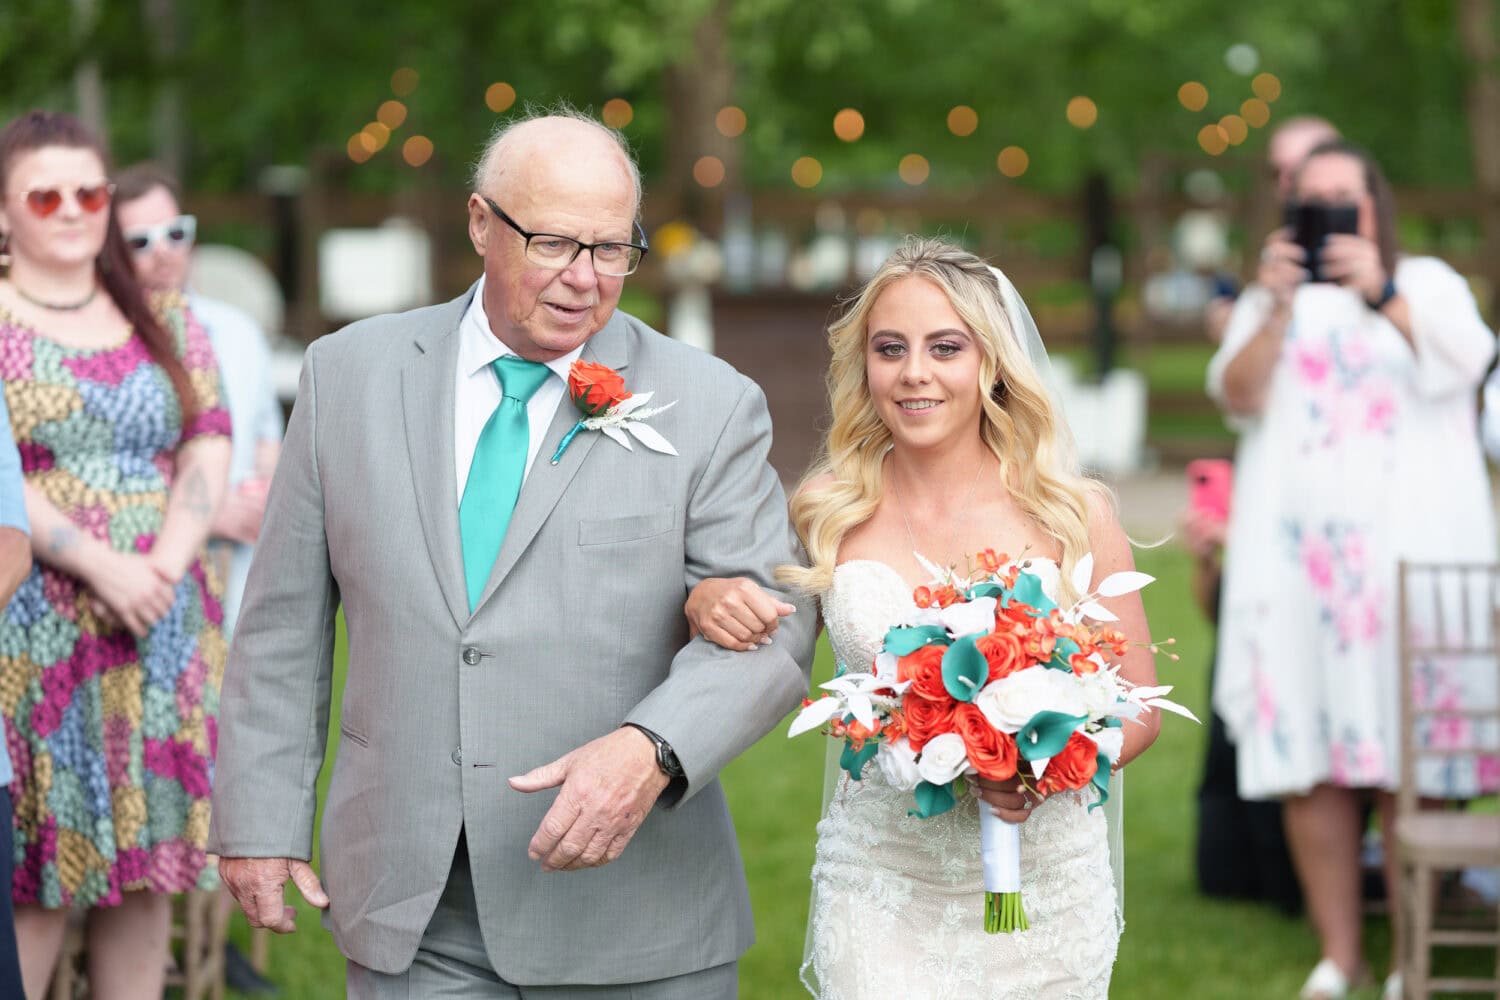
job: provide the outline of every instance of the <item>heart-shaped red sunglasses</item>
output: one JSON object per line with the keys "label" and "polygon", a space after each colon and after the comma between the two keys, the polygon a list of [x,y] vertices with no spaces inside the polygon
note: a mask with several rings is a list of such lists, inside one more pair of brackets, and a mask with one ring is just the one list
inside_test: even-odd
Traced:
{"label": "heart-shaped red sunglasses", "polygon": [[[92,214],[105,209],[110,204],[115,185],[106,182],[98,184],[79,186],[72,192],[74,200],[83,211]],[[55,213],[61,207],[66,191],[57,188],[29,189],[22,197],[30,211],[39,218],[45,218]]]}

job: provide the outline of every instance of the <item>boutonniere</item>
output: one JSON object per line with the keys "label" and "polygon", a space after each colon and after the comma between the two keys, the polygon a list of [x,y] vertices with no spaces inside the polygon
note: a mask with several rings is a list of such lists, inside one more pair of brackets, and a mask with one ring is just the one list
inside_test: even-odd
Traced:
{"label": "boutonniere", "polygon": [[583,416],[563,438],[551,459],[551,464],[556,465],[575,436],[582,430],[598,430],[628,450],[632,450],[631,436],[651,450],[676,456],[678,452],[658,431],[644,423],[646,419],[670,409],[677,401],[656,407],[646,407],[654,393],[631,393],[619,373],[601,364],[578,360],[571,365],[567,381],[570,398]]}

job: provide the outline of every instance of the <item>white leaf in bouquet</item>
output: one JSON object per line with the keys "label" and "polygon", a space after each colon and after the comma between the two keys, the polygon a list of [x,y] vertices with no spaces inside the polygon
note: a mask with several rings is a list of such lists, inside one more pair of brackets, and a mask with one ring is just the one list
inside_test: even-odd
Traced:
{"label": "white leaf in bouquet", "polygon": [[965,744],[960,736],[954,733],[944,733],[930,740],[923,746],[918,763],[919,774],[923,780],[935,785],[946,785],[965,771],[969,766]]}
{"label": "white leaf in bouquet", "polygon": [[1101,604],[1096,601],[1085,601],[1076,606],[1076,610],[1086,617],[1098,622],[1110,622],[1119,621],[1118,617],[1111,612]]}
{"label": "white leaf in bouquet", "polygon": [[1034,760],[1030,761],[1035,778],[1039,780],[1043,777],[1046,768],[1050,761],[1050,757],[1035,758]]}
{"label": "white leaf in bouquet", "polygon": [[1091,552],[1085,554],[1075,565],[1072,576],[1072,585],[1076,593],[1082,595],[1090,593],[1094,562],[1094,558]]}
{"label": "white leaf in bouquet", "polygon": [[991,725],[1002,732],[1015,733],[1028,723],[1037,712],[1054,711],[1070,715],[1085,715],[1086,706],[1073,673],[1037,666],[1020,670],[989,684],[975,697],[974,702]]}
{"label": "white leaf in bouquet", "polygon": [[945,583],[951,575],[950,571],[939,566],[919,553],[913,551],[913,555],[917,562],[930,577],[933,582]]}
{"label": "white leaf in bouquet", "polygon": [[1135,592],[1155,581],[1154,577],[1147,574],[1134,571],[1123,571],[1112,574],[1101,581],[1097,593],[1103,597],[1116,597]]}
{"label": "white leaf in bouquet", "polygon": [[1151,707],[1169,711],[1197,722],[1202,723],[1193,712],[1180,704],[1167,699],[1158,697],[1149,699],[1144,703]]}
{"label": "white leaf in bouquet", "polygon": [[914,752],[905,736],[893,741],[888,741],[881,744],[876,756],[876,761],[888,783],[897,788],[906,791],[914,789],[922,779]]}
{"label": "white leaf in bouquet", "polygon": [[844,710],[842,700],[836,697],[824,697],[812,701],[801,710],[793,721],[788,732],[790,738],[821,727],[835,716],[841,714]]}
{"label": "white leaf in bouquet", "polygon": [[980,597],[968,602],[956,603],[939,611],[940,622],[952,634],[959,637],[978,632],[990,633],[995,629],[995,612],[997,601],[995,597]]}
{"label": "white leaf in bouquet", "polygon": [[874,659],[873,668],[874,676],[886,683],[892,685],[897,684],[899,673],[899,660],[895,655],[882,650]]}

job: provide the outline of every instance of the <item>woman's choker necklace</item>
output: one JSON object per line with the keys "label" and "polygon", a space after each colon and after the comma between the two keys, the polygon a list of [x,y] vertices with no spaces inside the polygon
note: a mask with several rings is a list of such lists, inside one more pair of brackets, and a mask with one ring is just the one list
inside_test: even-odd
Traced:
{"label": "woman's choker necklace", "polygon": [[86,295],[77,301],[64,303],[50,302],[33,296],[29,294],[12,281],[11,286],[22,299],[33,305],[46,310],[61,312],[71,312],[81,310],[90,304],[96,297],[98,290],[98,283],[94,284]]}

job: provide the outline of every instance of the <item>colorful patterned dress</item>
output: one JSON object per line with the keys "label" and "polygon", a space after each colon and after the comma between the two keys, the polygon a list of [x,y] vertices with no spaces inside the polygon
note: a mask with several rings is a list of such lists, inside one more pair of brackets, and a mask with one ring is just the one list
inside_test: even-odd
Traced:
{"label": "colorful patterned dress", "polygon": [[[92,610],[92,598],[76,578],[38,563],[0,616],[0,709],[16,778],[10,789],[14,808],[14,901],[52,907],[117,905],[126,891],[179,892],[213,879],[206,855],[218,691],[225,656],[220,600],[197,559],[178,587],[172,610],[142,639],[102,623]],[[197,417],[184,429],[173,384],[135,335],[113,348],[83,349],[60,345],[0,310],[0,373],[26,478],[78,527],[121,551],[148,552],[163,521],[179,446],[200,435],[228,435],[230,419],[221,404],[217,364],[205,333],[176,299],[159,303],[158,312],[175,336],[197,398]]]}
{"label": "colorful patterned dress", "polygon": [[[1242,421],[1224,574],[1214,703],[1237,747],[1240,794],[1252,800],[1304,793],[1318,784],[1393,790],[1399,785],[1399,709],[1403,697],[1454,711],[1494,703],[1493,675],[1451,658],[1420,663],[1414,691],[1398,690],[1397,560],[1484,561],[1496,558],[1494,515],[1476,427],[1475,395],[1496,347],[1463,278],[1436,258],[1404,258],[1396,268],[1395,283],[1411,308],[1413,343],[1349,290],[1330,284],[1305,284],[1295,294],[1291,319],[1260,416]],[[1262,325],[1270,309],[1269,293],[1253,286],[1242,296],[1209,369],[1209,393],[1222,400],[1223,371]],[[1418,772],[1422,792],[1457,799],[1500,787],[1499,756],[1470,758],[1463,769],[1436,767]],[[1456,735],[1439,729],[1419,735],[1430,745]],[[1492,733],[1479,741],[1500,748]]]}

